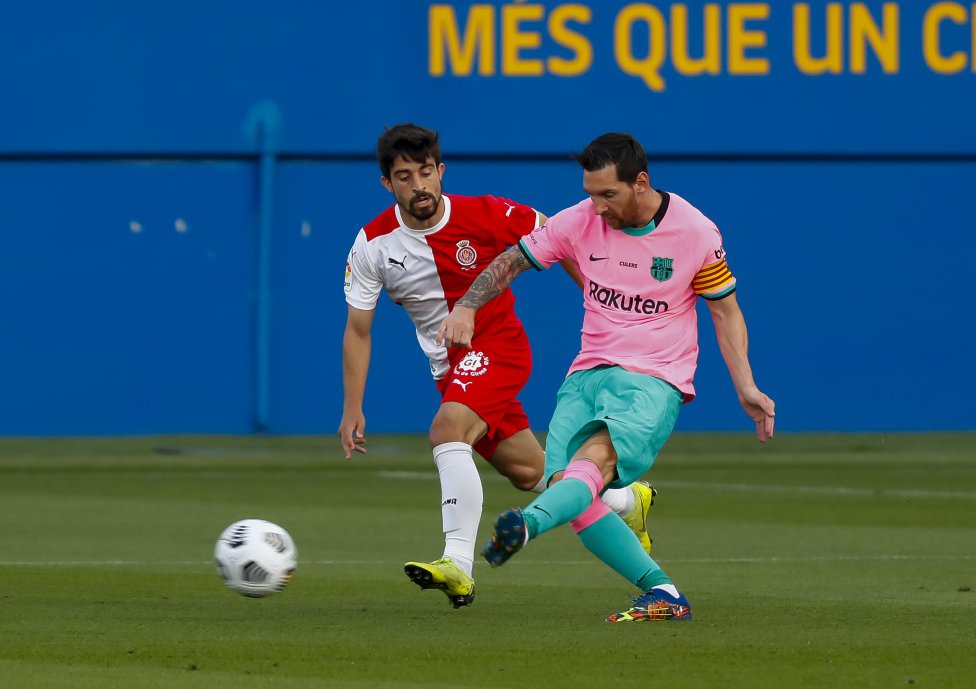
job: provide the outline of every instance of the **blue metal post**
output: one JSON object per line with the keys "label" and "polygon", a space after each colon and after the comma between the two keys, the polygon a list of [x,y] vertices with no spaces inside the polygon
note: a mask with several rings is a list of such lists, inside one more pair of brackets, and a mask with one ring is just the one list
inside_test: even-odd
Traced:
{"label": "blue metal post", "polygon": [[271,286],[271,257],[273,226],[273,188],[276,159],[274,123],[272,118],[262,118],[257,122],[260,157],[260,179],[257,238],[256,277],[256,390],[254,422],[255,431],[263,432],[268,429],[270,412],[270,356],[272,291]]}

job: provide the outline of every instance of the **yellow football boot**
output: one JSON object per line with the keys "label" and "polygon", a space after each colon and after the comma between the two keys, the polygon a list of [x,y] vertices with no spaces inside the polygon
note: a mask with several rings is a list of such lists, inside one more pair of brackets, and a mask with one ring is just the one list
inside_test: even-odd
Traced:
{"label": "yellow football boot", "polygon": [[637,536],[646,552],[650,555],[652,548],[653,540],[647,532],[647,518],[657,492],[650,483],[643,481],[636,481],[629,486],[633,492],[635,500],[633,509],[623,520]]}
{"label": "yellow football boot", "polygon": [[422,589],[438,589],[444,592],[455,609],[466,606],[471,605],[475,596],[475,587],[473,579],[469,576],[449,558],[444,558],[429,563],[409,562],[404,565],[404,571],[410,579]]}

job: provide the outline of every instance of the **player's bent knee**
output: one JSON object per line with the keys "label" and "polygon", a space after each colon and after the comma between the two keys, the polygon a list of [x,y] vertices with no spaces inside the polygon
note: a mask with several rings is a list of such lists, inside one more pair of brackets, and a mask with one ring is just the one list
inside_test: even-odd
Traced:
{"label": "player's bent knee", "polygon": [[537,468],[530,466],[520,465],[506,468],[500,472],[509,480],[514,487],[522,491],[531,491],[537,487],[543,476],[541,468]]}
{"label": "player's bent knee", "polygon": [[442,444],[452,442],[457,442],[461,441],[461,435],[449,428],[432,426],[428,437],[431,447],[436,447]]}
{"label": "player's bent knee", "polygon": [[438,415],[432,423],[429,432],[429,441],[432,447],[436,447],[441,444],[451,442],[466,442],[463,425],[451,418]]}
{"label": "player's bent knee", "polygon": [[473,444],[484,434],[486,426],[482,420],[470,410],[459,405],[442,405],[431,424],[428,437],[432,447],[448,442],[464,442],[468,444]]}
{"label": "player's bent knee", "polygon": [[610,442],[592,441],[585,444],[574,454],[573,461],[580,460],[586,460],[600,466],[615,462],[617,457],[615,450]]}

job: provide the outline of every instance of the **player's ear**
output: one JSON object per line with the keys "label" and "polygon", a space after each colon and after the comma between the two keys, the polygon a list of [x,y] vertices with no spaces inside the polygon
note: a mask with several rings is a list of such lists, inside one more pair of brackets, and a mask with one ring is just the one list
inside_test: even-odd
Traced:
{"label": "player's ear", "polygon": [[380,179],[381,184],[388,192],[393,193],[393,188],[391,183],[389,179],[382,175]]}
{"label": "player's ear", "polygon": [[650,184],[648,172],[642,171],[639,172],[635,181],[635,187],[636,191],[640,192],[644,192],[651,188]]}
{"label": "player's ear", "polygon": [[445,165],[443,162],[438,165],[437,171],[438,169],[438,175],[440,181],[441,179],[442,181],[445,170]]}

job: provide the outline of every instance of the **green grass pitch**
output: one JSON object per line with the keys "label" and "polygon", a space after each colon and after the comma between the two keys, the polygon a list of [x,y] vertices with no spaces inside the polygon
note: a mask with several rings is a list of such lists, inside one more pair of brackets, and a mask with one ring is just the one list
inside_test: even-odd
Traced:
{"label": "green grass pitch", "polygon": [[[747,435],[679,434],[670,441],[649,476],[661,492],[650,516],[655,556],[690,598],[696,619],[691,623],[606,624],[603,616],[626,606],[633,588],[587,554],[567,526],[547,534],[498,571],[476,564],[477,599],[472,607],[454,611],[440,591],[419,591],[402,573],[402,562],[441,555],[439,489],[424,437],[370,436],[370,455],[345,462],[334,438],[218,437],[0,440],[0,686],[5,689],[198,688],[460,688],[683,687],[760,688],[972,688],[976,677],[976,434],[782,435],[764,447]],[[299,547],[299,568],[288,590],[266,599],[246,600],[225,588],[212,563],[213,542],[226,525],[245,516],[269,519],[287,527]],[[483,466],[486,501],[482,538],[498,510],[529,499]]]}

